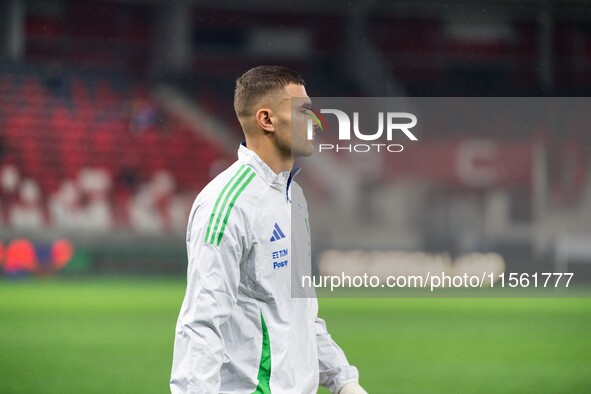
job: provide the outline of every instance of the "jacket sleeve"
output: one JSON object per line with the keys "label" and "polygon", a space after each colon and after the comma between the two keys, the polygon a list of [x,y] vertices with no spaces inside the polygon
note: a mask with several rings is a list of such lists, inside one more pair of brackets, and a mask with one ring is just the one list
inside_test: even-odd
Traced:
{"label": "jacket sleeve", "polygon": [[345,355],[341,348],[335,342],[327,331],[325,321],[316,316],[315,324],[318,349],[320,384],[330,390],[332,394],[337,394],[346,383],[354,382],[358,382],[359,376],[357,368],[349,364]]}
{"label": "jacket sleeve", "polygon": [[239,214],[232,213],[226,226],[220,244],[207,242],[206,237],[208,224],[210,220],[211,210],[197,208],[188,227],[187,242],[188,264],[187,289],[176,326],[173,361],[171,376],[170,387],[172,393],[220,393],[220,369],[223,362],[224,346],[219,327],[228,319],[236,302],[240,276],[240,265],[246,245],[247,228]]}

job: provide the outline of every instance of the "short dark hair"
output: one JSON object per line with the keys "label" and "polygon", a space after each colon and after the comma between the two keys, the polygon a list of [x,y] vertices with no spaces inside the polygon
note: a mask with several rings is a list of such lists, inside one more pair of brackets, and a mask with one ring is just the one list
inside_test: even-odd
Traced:
{"label": "short dark hair", "polygon": [[249,114],[253,105],[264,96],[276,90],[282,89],[289,84],[305,85],[305,81],[300,74],[286,67],[280,66],[257,66],[247,71],[240,77],[236,81],[234,96],[234,106],[236,113],[239,117],[244,116]]}

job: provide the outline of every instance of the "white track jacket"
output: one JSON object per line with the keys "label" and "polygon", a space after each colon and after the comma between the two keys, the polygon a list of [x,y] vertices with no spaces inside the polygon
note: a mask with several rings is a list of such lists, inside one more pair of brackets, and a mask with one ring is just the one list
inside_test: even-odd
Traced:
{"label": "white track jacket", "polygon": [[[331,338],[322,319],[317,317],[318,307],[316,298],[291,298],[291,265],[310,267],[310,241],[307,206],[301,188],[291,180],[296,171],[275,174],[260,158],[242,143],[238,152],[239,160],[210,182],[196,198],[190,213],[187,232],[188,278],[186,293],[177,322],[170,387],[172,393],[241,393],[308,394],[317,392],[319,384],[336,394],[346,383],[358,381],[358,370],[349,364],[343,352]],[[299,234],[292,238],[292,231]]]}

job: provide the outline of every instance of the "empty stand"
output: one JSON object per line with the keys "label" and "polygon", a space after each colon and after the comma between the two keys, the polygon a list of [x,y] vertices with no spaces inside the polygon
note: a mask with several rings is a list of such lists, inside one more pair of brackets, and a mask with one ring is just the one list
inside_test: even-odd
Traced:
{"label": "empty stand", "polygon": [[[122,76],[100,76],[92,73],[78,72],[74,74],[52,75],[53,80],[49,80],[47,68],[0,72],[0,126],[3,152],[0,167],[15,165],[22,183],[32,181],[38,188],[41,196],[28,204],[38,204],[42,212],[47,212],[46,202],[54,195],[58,195],[65,181],[77,183],[81,173],[88,169],[101,169],[110,180],[110,187],[101,193],[105,200],[131,203],[140,185],[149,184],[157,172],[166,171],[174,180],[174,190],[170,190],[171,195],[183,193],[194,196],[210,179],[210,164],[222,155],[221,150],[199,136],[180,120],[165,114],[149,96],[147,87],[140,83],[133,83]],[[126,212],[114,212],[113,225],[126,228],[128,220]],[[82,202],[88,204],[94,197],[80,189],[84,198]],[[2,208],[10,210],[12,204],[3,204]]]}

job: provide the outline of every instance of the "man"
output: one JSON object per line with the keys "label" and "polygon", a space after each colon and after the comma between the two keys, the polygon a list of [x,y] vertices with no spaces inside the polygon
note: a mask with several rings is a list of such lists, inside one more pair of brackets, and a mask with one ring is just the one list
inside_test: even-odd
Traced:
{"label": "man", "polygon": [[[301,76],[286,67],[262,66],[249,70],[237,80],[234,101],[235,110],[247,140],[239,148],[237,161],[208,184],[197,197],[190,213],[186,239],[189,263],[187,290],[177,323],[170,387],[173,393],[252,393],[303,394],[316,393],[320,383],[336,394],[359,394],[366,393],[358,384],[358,370],[348,363],[344,354],[327,332],[324,321],[317,317],[318,306],[316,298],[291,298],[291,265],[310,266],[310,239],[307,224],[307,208],[301,189],[292,179],[296,173],[293,167],[294,157],[312,155],[314,144],[304,136],[310,103]],[[305,228],[301,236],[292,238],[292,229]],[[303,103],[292,114],[292,100]],[[292,213],[291,199],[299,202]]]}

